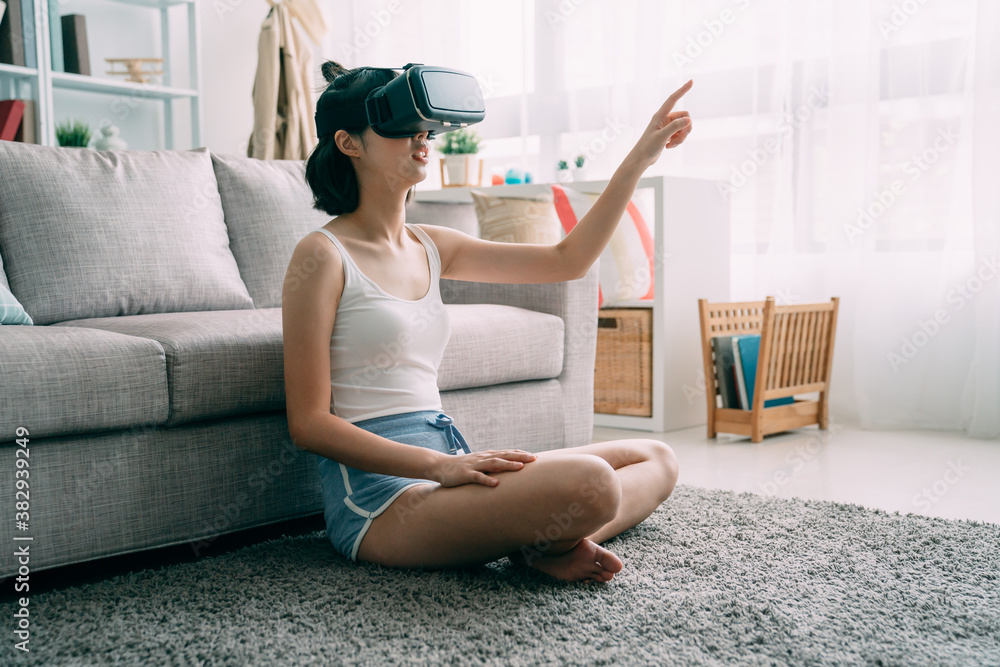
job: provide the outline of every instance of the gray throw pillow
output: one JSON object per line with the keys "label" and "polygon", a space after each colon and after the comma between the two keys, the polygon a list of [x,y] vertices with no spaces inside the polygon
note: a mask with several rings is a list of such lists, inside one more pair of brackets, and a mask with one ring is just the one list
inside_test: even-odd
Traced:
{"label": "gray throw pillow", "polygon": [[240,156],[213,153],[212,158],[234,255],[247,288],[257,308],[280,307],[283,282],[295,246],[305,235],[331,221],[331,216],[312,207],[314,196],[304,177],[305,160],[263,160]]}
{"label": "gray throw pillow", "polygon": [[10,289],[38,325],[74,319],[167,312],[253,308],[253,304],[231,251],[209,149],[144,151],[97,151],[85,148],[52,147],[14,142],[0,142],[0,248]]}

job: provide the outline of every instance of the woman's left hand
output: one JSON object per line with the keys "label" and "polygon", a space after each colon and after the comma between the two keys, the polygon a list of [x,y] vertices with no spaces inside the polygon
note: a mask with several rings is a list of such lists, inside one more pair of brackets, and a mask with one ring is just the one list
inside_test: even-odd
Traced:
{"label": "woman's left hand", "polygon": [[645,170],[658,160],[664,149],[673,148],[681,144],[692,130],[693,123],[687,111],[672,111],[675,104],[693,86],[693,80],[689,80],[667,98],[661,107],[653,116],[645,131],[631,151],[630,156],[635,158]]}

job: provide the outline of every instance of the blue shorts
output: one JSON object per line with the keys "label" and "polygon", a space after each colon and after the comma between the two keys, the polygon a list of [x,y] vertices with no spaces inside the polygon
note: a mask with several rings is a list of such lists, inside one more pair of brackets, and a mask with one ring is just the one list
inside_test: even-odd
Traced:
{"label": "blue shorts", "polygon": [[[402,477],[357,470],[318,454],[313,454],[318,460],[317,464],[323,493],[324,513],[328,537],[338,552],[356,563],[359,546],[373,519],[381,514],[406,489],[419,484],[439,485],[433,480]],[[452,418],[442,412],[430,410],[393,414],[355,422],[354,425],[393,441],[429,448],[451,455],[472,453],[462,435],[454,425]]]}

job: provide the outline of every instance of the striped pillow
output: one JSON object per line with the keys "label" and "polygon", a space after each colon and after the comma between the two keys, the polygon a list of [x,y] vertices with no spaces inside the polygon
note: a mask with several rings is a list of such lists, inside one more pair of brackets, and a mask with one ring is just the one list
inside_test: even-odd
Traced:
{"label": "striped pillow", "polygon": [[0,325],[33,325],[33,321],[23,308],[19,302],[7,288],[0,284]]}
{"label": "striped pillow", "polygon": [[[599,307],[611,307],[622,301],[650,300],[654,298],[653,270],[654,266],[654,243],[645,219],[633,199],[628,203],[625,214],[619,222],[611,239],[600,256],[599,283]],[[565,233],[569,233],[580,219],[588,212],[599,195],[583,193],[552,183],[555,206]]]}

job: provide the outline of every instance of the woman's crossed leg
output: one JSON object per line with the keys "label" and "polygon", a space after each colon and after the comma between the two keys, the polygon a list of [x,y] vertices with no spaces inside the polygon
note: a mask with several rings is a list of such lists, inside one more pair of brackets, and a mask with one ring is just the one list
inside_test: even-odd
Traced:
{"label": "woman's crossed leg", "polygon": [[491,472],[500,483],[493,487],[473,483],[452,487],[423,484],[406,490],[372,522],[356,553],[359,559],[388,566],[434,568],[479,565],[508,555],[516,564],[531,565],[560,579],[608,581],[623,567],[619,558],[598,544],[644,519],[668,496],[676,480],[676,460],[666,444],[645,440],[622,440],[541,452],[519,470]]}

